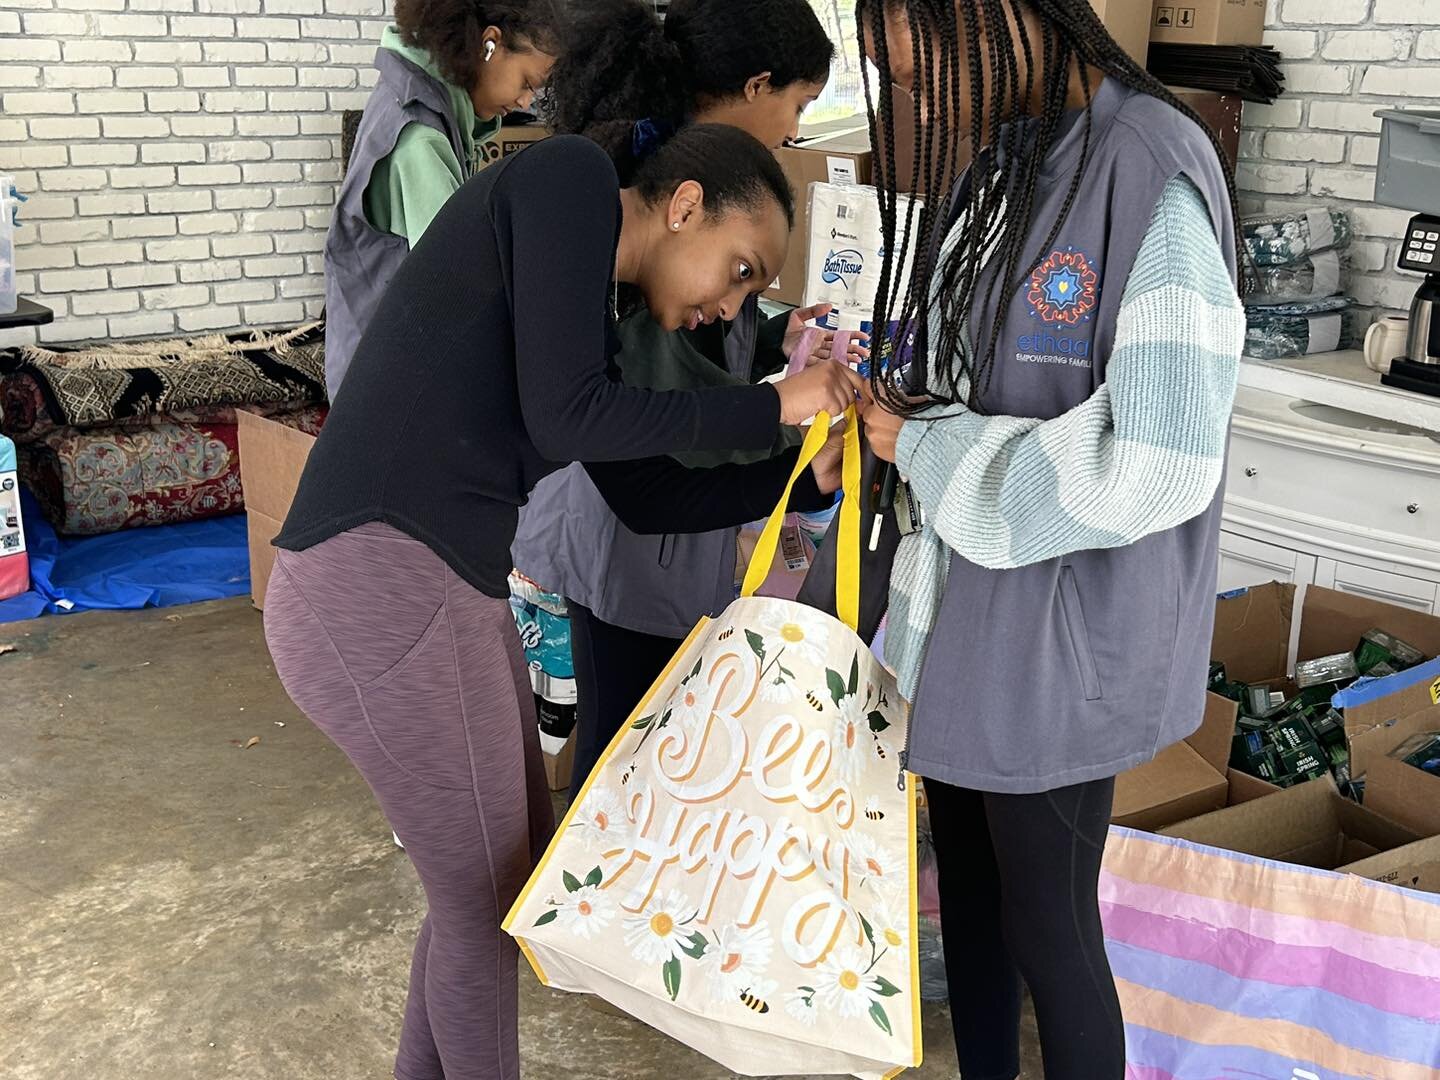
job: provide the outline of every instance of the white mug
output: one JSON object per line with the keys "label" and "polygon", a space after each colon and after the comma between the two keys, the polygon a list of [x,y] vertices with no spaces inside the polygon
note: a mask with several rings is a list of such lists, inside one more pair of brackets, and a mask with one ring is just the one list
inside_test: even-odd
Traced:
{"label": "white mug", "polygon": [[1393,360],[1405,356],[1407,342],[1408,318],[1401,316],[1387,316],[1376,320],[1367,330],[1364,340],[1363,352],[1366,365],[1379,373],[1388,373]]}

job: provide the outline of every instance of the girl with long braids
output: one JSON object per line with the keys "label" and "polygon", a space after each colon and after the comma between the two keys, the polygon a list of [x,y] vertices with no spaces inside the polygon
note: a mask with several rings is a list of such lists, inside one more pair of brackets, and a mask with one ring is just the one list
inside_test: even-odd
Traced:
{"label": "girl with long braids", "polygon": [[[863,44],[882,76],[867,95],[880,168],[886,259],[874,325],[896,320],[915,335],[908,366],[876,373],[865,425],[874,453],[896,464],[927,515],[924,527],[901,540],[893,568],[886,652],[914,709],[906,765],[926,778],[939,863],[942,921],[961,935],[946,939],[951,1015],[964,1080],[1010,1080],[1017,1076],[1022,981],[1034,998],[1047,1080],[1121,1080],[1125,1070],[1124,1024],[1102,937],[1097,884],[1116,776],[1188,734],[1200,724],[1213,618],[1223,461],[1245,322],[1236,292],[1235,186],[1217,144],[1193,115],[1118,47],[1086,3],[1067,0],[858,0]],[[914,95],[920,175],[935,198],[901,217],[893,188],[895,92]],[[977,153],[946,198],[941,184],[968,140]],[[917,257],[911,281],[895,276],[908,247]]]}
{"label": "girl with long braids", "polygon": [[[667,137],[688,123],[718,123],[744,130],[772,149],[797,136],[801,113],[824,89],[835,49],[807,0],[674,0],[663,25],[643,0],[606,0],[592,6],[574,34],[586,47],[561,59],[552,74],[545,104],[555,130],[582,133],[606,147],[626,171],[638,167]],[[628,715],[701,616],[721,611],[734,596],[736,529],[681,535],[678,516],[671,536],[636,535],[615,516],[583,468],[574,467],[541,482],[524,511],[513,550],[519,571],[567,598],[577,690],[577,739],[571,791],[576,792]],[[662,389],[741,385],[784,366],[798,344],[805,324],[829,308],[810,308],[762,321],[754,293],[738,305],[691,311],[679,331],[667,331],[643,308],[621,321],[618,364],[628,385]],[[798,440],[791,430],[761,451],[681,454],[690,467],[763,461]],[[819,356],[828,357],[828,341],[822,337]]]}

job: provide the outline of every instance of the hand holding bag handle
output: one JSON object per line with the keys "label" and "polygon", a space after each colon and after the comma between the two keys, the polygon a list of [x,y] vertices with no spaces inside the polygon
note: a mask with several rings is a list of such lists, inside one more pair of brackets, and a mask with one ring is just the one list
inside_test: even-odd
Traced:
{"label": "hand holding bag handle", "polygon": [[[853,406],[846,410],[842,470],[843,498],[838,515],[837,534],[826,547],[834,546],[836,552],[835,597],[835,615],[853,630],[857,629],[859,618],[860,500],[860,449],[858,415]],[[758,540],[742,585],[741,597],[753,597],[765,580],[774,559],[783,522],[794,484],[820,451],[829,436],[830,417],[824,412],[817,415],[804,440],[794,469]]]}

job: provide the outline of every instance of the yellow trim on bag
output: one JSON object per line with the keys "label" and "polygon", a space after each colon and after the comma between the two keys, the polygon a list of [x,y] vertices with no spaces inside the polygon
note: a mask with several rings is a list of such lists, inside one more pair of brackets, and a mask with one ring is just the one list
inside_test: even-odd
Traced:
{"label": "yellow trim on bag", "polygon": [[528,962],[542,986],[549,987],[550,983],[533,951],[525,941],[517,938],[517,944],[522,954]]}
{"label": "yellow trim on bag", "polygon": [[[703,617],[697,624],[608,745],[578,794],[573,797],[568,810],[552,837],[540,861],[501,924],[501,929],[509,934],[515,919],[550,861],[558,844],[568,829],[602,767],[616,751],[631,729],[631,725],[670,676],[677,664],[690,650],[696,639],[711,620]],[[531,958],[531,964],[543,982],[543,974]]]}
{"label": "yellow trim on bag", "polygon": [[[858,416],[853,406],[846,410],[842,470],[843,499],[840,506],[837,538],[836,607],[838,618],[853,631],[858,628],[859,604],[860,487],[860,452]],[[821,411],[815,418],[802,444],[796,464],[775,508],[768,518],[754,549],[742,586],[741,598],[753,597],[763,584],[771,568],[794,485],[822,448],[829,434],[830,415]]]}
{"label": "yellow trim on bag", "polygon": [[917,786],[915,774],[907,771],[905,775],[906,783],[908,830],[910,912],[914,917],[910,944],[913,1057],[912,1068],[918,1068],[923,1060],[923,1042],[921,1004],[918,910],[919,889],[918,876],[918,833]]}

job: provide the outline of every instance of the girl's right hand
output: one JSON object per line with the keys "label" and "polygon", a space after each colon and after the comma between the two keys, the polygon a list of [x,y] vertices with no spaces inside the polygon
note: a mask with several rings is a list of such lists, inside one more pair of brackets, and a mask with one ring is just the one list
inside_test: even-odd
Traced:
{"label": "girl's right hand", "polygon": [[814,365],[773,385],[780,399],[780,422],[788,426],[797,426],[821,411],[829,413],[832,417],[840,415],[849,407],[869,400],[868,382],[841,363],[827,362]]}

